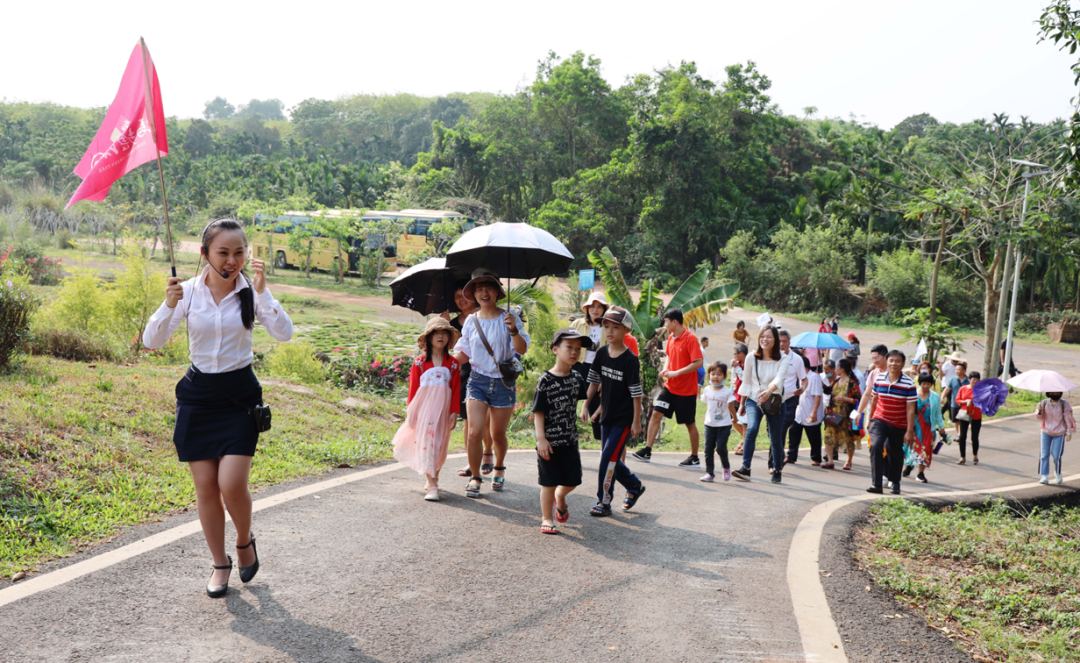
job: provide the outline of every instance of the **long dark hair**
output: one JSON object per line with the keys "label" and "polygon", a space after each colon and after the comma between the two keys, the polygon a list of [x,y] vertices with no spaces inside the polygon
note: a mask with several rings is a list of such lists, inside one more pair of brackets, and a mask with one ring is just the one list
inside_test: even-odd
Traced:
{"label": "long dark hair", "polygon": [[782,357],[780,347],[779,332],[775,327],[770,325],[764,328],[759,335],[759,340],[754,356],[757,360],[765,360],[760,342],[760,338],[767,332],[772,332],[774,343],[771,350],[769,359],[779,361]]}
{"label": "long dark hair", "polygon": [[[226,218],[212,221],[204,229],[201,236],[202,252],[209,264],[209,251],[210,243],[217,234],[224,231],[237,231],[243,236],[245,249],[248,246],[248,241],[242,225],[238,221]],[[253,329],[255,316],[254,309],[254,295],[253,284],[242,269],[241,276],[247,280],[248,287],[240,290],[238,294],[241,312],[241,320],[245,328],[249,330]],[[211,264],[211,270],[215,268]]]}

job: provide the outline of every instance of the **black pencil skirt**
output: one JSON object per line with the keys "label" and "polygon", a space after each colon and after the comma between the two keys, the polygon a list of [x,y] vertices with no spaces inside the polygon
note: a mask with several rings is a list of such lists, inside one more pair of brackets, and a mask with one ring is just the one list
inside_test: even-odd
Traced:
{"label": "black pencil skirt", "polygon": [[247,410],[262,402],[262,389],[250,365],[233,371],[215,374],[199,372],[190,367],[185,375],[176,385],[176,422],[174,432],[174,441],[180,463],[221,458],[225,455],[254,456],[259,435],[253,415]]}

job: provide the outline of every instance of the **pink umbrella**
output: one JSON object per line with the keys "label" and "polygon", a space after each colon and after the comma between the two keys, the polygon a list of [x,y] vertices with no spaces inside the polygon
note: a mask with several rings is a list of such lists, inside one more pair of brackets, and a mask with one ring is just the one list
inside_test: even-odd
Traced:
{"label": "pink umbrella", "polygon": [[1028,370],[1008,380],[1008,384],[1019,389],[1036,392],[1067,392],[1077,388],[1074,383],[1055,371],[1047,370]]}

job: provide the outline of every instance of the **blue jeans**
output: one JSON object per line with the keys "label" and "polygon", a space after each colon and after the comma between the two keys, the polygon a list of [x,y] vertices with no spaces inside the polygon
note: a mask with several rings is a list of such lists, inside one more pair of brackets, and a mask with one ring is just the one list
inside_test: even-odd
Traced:
{"label": "blue jeans", "polygon": [[1065,435],[1052,436],[1042,431],[1041,436],[1041,449],[1039,465],[1039,476],[1049,476],[1049,465],[1050,457],[1053,457],[1056,474],[1061,475],[1061,464]]}
{"label": "blue jeans", "polygon": [[772,466],[778,471],[783,467],[785,450],[783,438],[786,403],[782,403],[778,413],[770,415],[764,413],[755,398],[746,398],[746,407],[747,429],[744,439],[743,466],[750,469],[759,429],[763,420],[767,421],[770,441],[770,457]]}
{"label": "blue jeans", "polygon": [[602,446],[598,482],[598,502],[609,507],[613,498],[614,484],[617,480],[628,492],[636,493],[641,490],[642,483],[621,459],[623,450],[630,435],[631,427],[627,426],[602,426]]}

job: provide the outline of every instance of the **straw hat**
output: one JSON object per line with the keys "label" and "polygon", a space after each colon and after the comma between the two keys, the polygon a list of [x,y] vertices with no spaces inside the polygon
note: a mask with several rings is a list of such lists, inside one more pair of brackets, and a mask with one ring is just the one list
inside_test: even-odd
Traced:
{"label": "straw hat", "polygon": [[958,351],[954,351],[953,353],[944,357],[945,361],[951,361],[964,362],[965,360],[963,356]]}
{"label": "straw hat", "polygon": [[606,308],[611,308],[607,300],[604,292],[600,291],[593,291],[587,300],[582,306],[582,310],[585,311],[593,304],[598,303],[602,305]]}
{"label": "straw hat", "polygon": [[505,292],[497,275],[492,271],[485,268],[478,268],[472,272],[471,279],[464,287],[462,291],[464,296],[468,299],[475,302],[474,292],[477,285],[481,283],[491,283],[499,290],[498,299],[502,299],[506,297]]}
{"label": "straw hat", "polygon": [[450,334],[450,339],[447,345],[448,351],[454,347],[460,337],[460,333],[446,320],[438,315],[428,320],[424,330],[417,338],[417,343],[420,349],[426,352],[427,348],[428,336],[437,331],[446,331]]}

